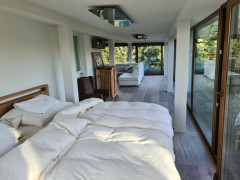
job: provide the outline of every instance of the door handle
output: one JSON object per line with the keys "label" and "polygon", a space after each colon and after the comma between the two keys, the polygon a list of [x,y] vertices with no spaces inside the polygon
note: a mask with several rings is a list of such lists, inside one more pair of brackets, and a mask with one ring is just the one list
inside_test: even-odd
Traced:
{"label": "door handle", "polygon": [[222,97],[223,97],[223,91],[222,90],[220,91],[215,93],[217,96]]}

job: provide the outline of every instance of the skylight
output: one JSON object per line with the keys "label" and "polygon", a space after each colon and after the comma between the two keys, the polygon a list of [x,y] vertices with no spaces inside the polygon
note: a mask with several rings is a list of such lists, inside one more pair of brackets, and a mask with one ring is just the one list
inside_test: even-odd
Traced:
{"label": "skylight", "polygon": [[109,23],[115,26],[116,27],[131,27],[133,26],[133,22],[127,16],[119,7],[98,7],[94,8],[88,10],[91,12],[102,19],[106,20]]}

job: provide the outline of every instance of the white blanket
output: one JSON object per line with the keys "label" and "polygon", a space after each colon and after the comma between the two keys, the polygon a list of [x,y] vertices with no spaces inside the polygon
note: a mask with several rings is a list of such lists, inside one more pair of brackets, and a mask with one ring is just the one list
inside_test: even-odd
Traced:
{"label": "white blanket", "polygon": [[[45,180],[67,180],[65,179],[78,180],[84,179],[89,180],[118,180],[122,179],[133,180],[139,179],[146,180],[157,180],[180,179],[174,163],[173,141],[172,143],[173,131],[171,125],[171,118],[166,109],[158,105],[148,104],[141,106],[141,104],[135,103],[131,107],[131,103],[125,103],[129,106],[127,110],[118,105],[123,103],[103,103],[93,104],[93,107],[85,112],[80,114],[79,119],[75,118],[76,112],[74,112],[72,118],[69,116],[71,111],[58,114],[49,126],[1,158],[0,159],[0,179],[13,180],[17,179],[30,180],[38,179]],[[83,127],[89,119],[91,122],[84,131]],[[110,110],[110,104],[114,107]]]}

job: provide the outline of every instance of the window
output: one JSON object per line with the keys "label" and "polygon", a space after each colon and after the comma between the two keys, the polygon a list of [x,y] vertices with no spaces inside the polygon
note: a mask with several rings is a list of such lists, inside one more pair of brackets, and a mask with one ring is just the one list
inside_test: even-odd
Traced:
{"label": "window", "polygon": [[135,58],[135,61],[138,62],[143,62],[144,64],[144,71],[145,75],[160,75],[164,74],[164,47],[163,43],[135,43],[134,45],[133,54],[133,58]]}
{"label": "window", "polygon": [[81,70],[80,64],[79,53],[79,47],[78,36],[76,35],[73,36],[74,51],[75,57],[76,71],[77,72]]}
{"label": "window", "polygon": [[[129,45],[125,44],[116,43],[115,46],[115,62],[118,63],[127,63],[129,62],[128,55],[128,46]],[[109,64],[109,46],[107,45],[102,51],[102,55],[104,64]]]}
{"label": "window", "polygon": [[104,50],[103,48],[102,51],[102,56],[104,64],[105,65],[109,64],[109,48],[107,45]]}
{"label": "window", "polygon": [[128,44],[117,44],[116,42],[115,47],[115,59],[116,63],[129,63],[128,54]]}

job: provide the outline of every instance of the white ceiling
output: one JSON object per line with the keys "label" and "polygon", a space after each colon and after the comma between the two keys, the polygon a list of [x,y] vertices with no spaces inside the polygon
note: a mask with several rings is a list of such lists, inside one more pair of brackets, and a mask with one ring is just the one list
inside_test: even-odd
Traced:
{"label": "white ceiling", "polygon": [[[27,1],[59,13],[63,14],[67,16],[78,20],[102,30],[126,38],[136,41],[132,36],[132,34],[146,34],[148,37],[147,41],[151,42],[156,41],[164,41],[167,37],[175,34],[176,30],[176,24],[179,19],[185,18],[192,19],[192,24],[195,24],[209,15],[220,7],[227,0],[25,0]],[[116,28],[88,11],[91,6],[103,6],[106,5],[118,5],[134,22],[134,27],[126,27]]]}

